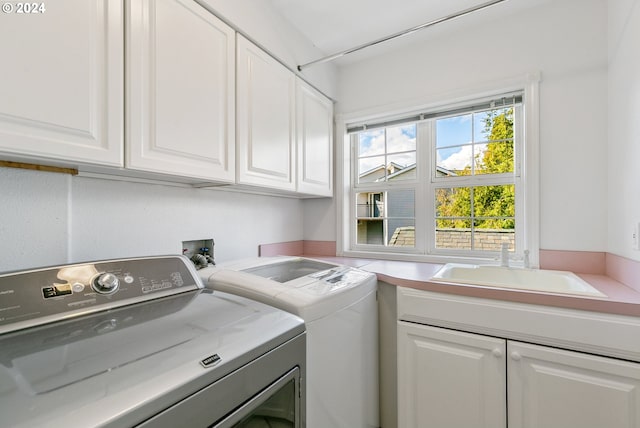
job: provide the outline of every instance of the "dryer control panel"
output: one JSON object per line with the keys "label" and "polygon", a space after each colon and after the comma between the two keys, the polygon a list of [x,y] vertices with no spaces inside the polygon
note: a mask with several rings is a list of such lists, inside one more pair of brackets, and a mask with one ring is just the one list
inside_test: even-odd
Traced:
{"label": "dryer control panel", "polygon": [[185,256],[163,256],[158,257],[112,260],[52,267],[0,275],[0,334],[25,328],[69,318],[75,315],[97,312],[170,295],[201,289],[203,286],[190,261]]}

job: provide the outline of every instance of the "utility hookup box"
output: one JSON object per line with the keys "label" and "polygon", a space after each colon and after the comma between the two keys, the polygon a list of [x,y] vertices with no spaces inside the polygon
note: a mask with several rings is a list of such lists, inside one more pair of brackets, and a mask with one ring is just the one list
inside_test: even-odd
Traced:
{"label": "utility hookup box", "polygon": [[202,240],[182,241],[182,254],[188,257],[194,264],[197,269],[200,269],[211,265],[215,265],[214,256],[214,239],[200,239]]}

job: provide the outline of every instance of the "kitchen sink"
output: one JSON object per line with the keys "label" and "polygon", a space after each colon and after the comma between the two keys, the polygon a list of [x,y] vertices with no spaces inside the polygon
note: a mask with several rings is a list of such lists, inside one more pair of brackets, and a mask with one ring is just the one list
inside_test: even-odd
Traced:
{"label": "kitchen sink", "polygon": [[429,281],[433,282],[450,283],[474,285],[507,288],[595,297],[608,297],[571,272],[562,271],[503,267],[484,265],[449,263],[439,270]]}

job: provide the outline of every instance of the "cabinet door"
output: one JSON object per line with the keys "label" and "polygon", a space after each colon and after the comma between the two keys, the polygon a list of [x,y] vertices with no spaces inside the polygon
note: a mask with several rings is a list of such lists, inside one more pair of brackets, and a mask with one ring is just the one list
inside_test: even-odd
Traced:
{"label": "cabinet door", "polygon": [[262,186],[295,191],[295,75],[248,40],[238,34],[237,39],[237,121],[238,183]]}
{"label": "cabinet door", "polygon": [[640,364],[627,362],[585,354],[514,342],[508,342],[508,396],[509,410],[508,415],[510,428],[566,428],[570,427],[591,428],[634,428],[640,426]]}
{"label": "cabinet door", "polygon": [[235,177],[234,89],[235,43],[233,30],[192,0],[130,0],[129,5],[127,48],[127,103],[126,166],[132,169],[169,174],[200,179],[231,182]]}
{"label": "cabinet door", "polygon": [[297,133],[297,190],[301,193],[320,196],[332,196],[333,192],[333,105],[332,101],[301,80],[297,78],[297,98],[296,105],[297,117],[296,121]]}
{"label": "cabinet door", "polygon": [[21,157],[31,157],[62,160],[66,163],[89,163],[122,167],[123,133],[123,12],[122,0],[67,0],[42,3],[41,13],[17,14],[18,3],[6,3],[14,7],[13,13],[2,13],[0,28],[0,55],[2,59],[0,90],[0,151]]}
{"label": "cabinet door", "polygon": [[505,340],[398,321],[398,417],[399,427],[414,428],[418,427],[451,428],[497,428],[506,427],[506,379]]}

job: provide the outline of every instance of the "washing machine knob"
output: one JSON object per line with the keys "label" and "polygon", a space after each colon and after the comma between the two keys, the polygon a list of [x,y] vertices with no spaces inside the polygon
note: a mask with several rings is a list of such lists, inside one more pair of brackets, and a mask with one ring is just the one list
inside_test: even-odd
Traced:
{"label": "washing machine knob", "polygon": [[119,287],[119,280],[114,274],[106,272],[108,273],[103,273],[96,276],[92,282],[92,288],[97,292],[101,294],[111,294],[117,291]]}

